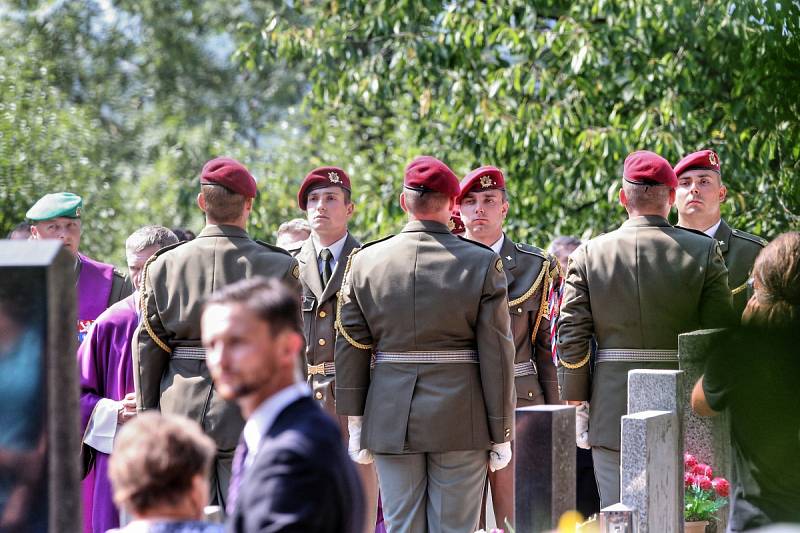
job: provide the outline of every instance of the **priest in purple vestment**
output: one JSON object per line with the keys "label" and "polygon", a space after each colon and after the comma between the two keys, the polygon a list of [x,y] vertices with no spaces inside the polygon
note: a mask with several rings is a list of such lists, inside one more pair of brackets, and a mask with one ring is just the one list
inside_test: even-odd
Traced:
{"label": "priest in purple vestment", "polygon": [[93,457],[93,465],[83,482],[84,532],[100,533],[119,526],[119,513],[112,500],[111,486],[107,474],[107,465],[117,428],[136,414],[131,347],[131,341],[138,322],[138,287],[141,270],[148,258],[158,249],[178,242],[177,238],[169,229],[159,226],[146,226],[133,233],[126,241],[126,254],[130,277],[137,291],[104,311],[91,326],[78,351],[81,391],[80,399],[84,454]]}

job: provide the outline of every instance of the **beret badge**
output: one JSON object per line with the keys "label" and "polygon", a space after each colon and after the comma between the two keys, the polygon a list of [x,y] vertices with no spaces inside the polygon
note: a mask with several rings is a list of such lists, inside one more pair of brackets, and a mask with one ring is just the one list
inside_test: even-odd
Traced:
{"label": "beret badge", "polygon": [[328,173],[328,178],[331,183],[339,183],[342,181],[337,173],[332,171]]}
{"label": "beret badge", "polygon": [[480,178],[481,187],[484,188],[488,188],[493,186],[494,185],[494,181],[490,175],[485,175]]}
{"label": "beret badge", "polygon": [[719,165],[719,161],[715,153],[714,152],[710,152],[708,156],[709,161],[710,165],[715,166]]}

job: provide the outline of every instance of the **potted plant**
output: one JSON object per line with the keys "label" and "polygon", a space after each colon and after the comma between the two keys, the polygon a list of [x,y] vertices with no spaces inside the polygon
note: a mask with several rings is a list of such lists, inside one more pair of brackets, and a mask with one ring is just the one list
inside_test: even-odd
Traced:
{"label": "potted plant", "polygon": [[687,453],[684,458],[685,505],[684,509],[685,533],[704,533],[708,524],[715,520],[717,511],[724,507],[728,502],[727,498],[730,488],[728,481],[721,477],[714,477],[712,468],[706,464],[698,462],[694,456]]}

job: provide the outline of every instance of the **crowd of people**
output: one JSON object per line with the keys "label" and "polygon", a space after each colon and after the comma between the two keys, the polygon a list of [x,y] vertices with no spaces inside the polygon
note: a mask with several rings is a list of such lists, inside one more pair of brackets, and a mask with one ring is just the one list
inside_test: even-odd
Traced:
{"label": "crowd of people", "polygon": [[[576,406],[577,506],[586,517],[620,500],[620,417],[626,413],[627,373],[634,368],[678,368],[677,335],[697,329],[738,326],[741,315],[776,343],[770,364],[730,353],[746,345],[740,340],[709,358],[709,373],[695,389],[695,408],[706,415],[729,407],[734,415],[734,438],[740,458],[732,524],[736,531],[777,520],[800,521],[800,479],[791,476],[777,487],[768,473],[777,458],[799,467],[797,401],[770,371],[773,360],[788,375],[797,375],[797,358],[791,354],[800,321],[800,242],[796,233],[782,235],[762,253],[766,240],[728,226],[720,214],[726,194],[718,155],[703,149],[673,165],[650,151],[633,152],[624,161],[619,198],[629,217],[618,229],[583,243],[572,237],[557,237],[547,250],[513,240],[503,231],[511,199],[502,170],[482,165],[461,179],[441,160],[421,155],[406,167],[399,201],[409,220],[397,234],[363,244],[347,228],[355,208],[350,178],[343,169],[329,165],[309,171],[297,193],[298,206],[306,216],[281,224],[276,245],[252,239],[246,228],[257,193],[256,180],[240,162],[220,156],[201,169],[197,202],[207,222],[198,235],[151,225],[137,230],[126,240],[127,275],[80,253],[82,198],[70,193],[47,194],[27,212],[28,226],[15,228],[13,238],[60,239],[75,258],[81,399],[84,531],[216,531],[222,526],[200,521],[206,503],[224,510],[227,531],[470,532],[486,524],[488,490],[497,526],[514,523],[514,408],[566,402]],[[735,368],[760,368],[761,387],[787,391],[764,406],[795,405],[790,424],[752,424],[767,389],[751,388]],[[674,204],[679,224],[667,222]]]}

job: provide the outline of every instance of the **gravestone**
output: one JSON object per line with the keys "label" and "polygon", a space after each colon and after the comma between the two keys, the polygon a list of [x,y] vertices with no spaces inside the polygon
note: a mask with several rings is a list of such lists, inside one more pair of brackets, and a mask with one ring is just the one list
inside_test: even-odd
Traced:
{"label": "gravestone", "polygon": [[27,530],[71,533],[81,530],[79,455],[80,445],[76,351],[74,257],[56,241],[2,241],[0,245],[0,374],[0,445],[4,453],[14,454],[19,471],[3,477],[0,486],[0,510],[16,509],[20,520],[6,530],[13,531]]}
{"label": "gravestone", "polygon": [[683,532],[682,510],[683,506],[683,470],[676,467],[675,456],[680,454],[679,423],[677,414],[669,411],[650,410],[622,416],[621,443],[621,503],[637,510],[640,533]]}
{"label": "gravestone", "polygon": [[554,405],[542,405],[516,409],[515,466],[515,519],[516,531],[535,532],[550,530],[556,527],[562,514],[576,507],[575,460],[575,410],[574,406]]}

